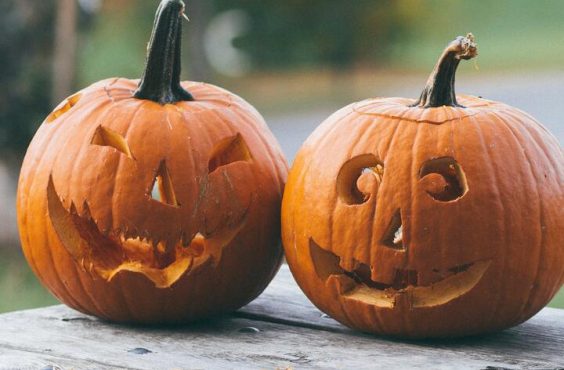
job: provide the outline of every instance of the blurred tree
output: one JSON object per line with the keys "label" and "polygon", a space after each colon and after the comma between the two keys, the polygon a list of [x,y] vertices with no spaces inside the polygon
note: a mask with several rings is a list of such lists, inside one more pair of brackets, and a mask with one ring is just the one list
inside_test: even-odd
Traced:
{"label": "blurred tree", "polygon": [[0,151],[6,155],[20,152],[24,150],[37,126],[50,109],[50,81],[54,10],[54,0],[44,0],[39,2],[34,0],[1,0],[0,5],[0,53],[1,57],[0,90]]}
{"label": "blurred tree", "polygon": [[210,67],[205,55],[204,36],[208,22],[212,15],[213,9],[213,3],[209,0],[192,0],[187,3],[188,8],[186,11],[189,17],[195,20],[183,28],[188,28],[189,60],[188,66],[190,79],[200,81],[206,81],[210,79],[211,72]]}
{"label": "blurred tree", "polygon": [[390,45],[405,34],[407,24],[403,22],[403,15],[397,1],[389,0],[357,0],[353,2],[338,0],[290,0],[282,2],[267,2],[259,0],[216,0],[218,10],[241,9],[247,12],[252,20],[251,31],[247,35],[236,41],[237,45],[250,54],[256,67],[266,69],[305,66],[348,68],[360,63],[374,63],[385,58],[388,54]]}
{"label": "blurred tree", "polygon": [[72,93],[76,67],[77,31],[77,4],[76,0],[57,0],[57,13],[55,31],[55,44],[53,61],[52,66],[53,70],[52,79],[52,89],[51,100],[53,106]]}
{"label": "blurred tree", "polygon": [[41,1],[31,0],[0,0],[0,7],[0,72],[0,147],[1,159],[14,159],[16,165],[40,123],[57,103],[75,89],[74,80],[75,51],[78,35],[77,22],[81,25],[80,30],[90,26],[93,13],[76,6],[81,3],[88,4],[88,0],[45,0]]}

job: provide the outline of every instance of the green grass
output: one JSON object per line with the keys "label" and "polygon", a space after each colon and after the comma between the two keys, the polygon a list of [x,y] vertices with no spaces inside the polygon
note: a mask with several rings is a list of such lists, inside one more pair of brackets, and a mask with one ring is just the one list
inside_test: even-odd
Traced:
{"label": "green grass", "polygon": [[[0,248],[0,313],[18,310],[34,308],[57,304],[58,302],[38,281],[25,261],[24,257],[17,251]],[[562,289],[549,305],[551,307],[560,308],[564,308],[564,289]]]}
{"label": "green grass", "polygon": [[0,313],[23,309],[27,309],[52,305],[58,302],[39,282],[27,264],[23,256],[18,250],[13,248],[9,249],[0,247]]}
{"label": "green grass", "polygon": [[550,303],[549,302],[549,307],[558,308],[563,308],[564,310],[564,289],[563,287],[560,291]]}

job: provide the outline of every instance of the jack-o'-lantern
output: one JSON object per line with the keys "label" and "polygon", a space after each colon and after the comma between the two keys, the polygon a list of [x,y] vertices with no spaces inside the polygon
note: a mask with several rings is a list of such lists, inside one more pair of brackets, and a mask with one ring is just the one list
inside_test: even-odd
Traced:
{"label": "jack-o'-lantern", "polygon": [[532,117],[508,105],[471,96],[456,96],[454,90],[455,72],[460,60],[474,57],[478,53],[473,37],[469,35],[451,42],[442,55],[418,101],[401,98],[377,98],[355,103],[338,111],[317,128],[300,150],[289,175],[282,206],[283,243],[290,268],[300,287],[316,306],[345,325],[367,332],[415,338],[471,335],[498,330],[523,322],[540,310],[561,287],[564,275],[564,159],[557,140]]}
{"label": "jack-o'-lantern", "polygon": [[180,52],[181,26],[184,4],[179,0],[163,0],[159,6],[149,48],[145,73],[141,81],[116,78],[99,82],[66,99],[47,118],[37,132],[25,157],[18,188],[18,219],[23,249],[31,267],[47,288],[63,302],[80,311],[114,321],[153,323],[189,321],[237,309],[259,295],[275,274],[282,260],[279,225],[281,196],[288,168],[277,143],[258,112],[241,98],[223,89],[204,83],[180,82]]}

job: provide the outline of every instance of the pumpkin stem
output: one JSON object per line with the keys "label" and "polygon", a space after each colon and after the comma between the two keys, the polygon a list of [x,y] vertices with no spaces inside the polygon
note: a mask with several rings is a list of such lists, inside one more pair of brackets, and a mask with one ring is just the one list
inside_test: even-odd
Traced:
{"label": "pumpkin stem", "polygon": [[149,44],[145,70],[138,87],[134,94],[134,98],[151,100],[163,105],[184,101],[194,101],[193,96],[181,87],[180,81],[181,63],[181,46],[182,18],[184,14],[185,6],[183,0],[162,0],[157,10],[154,25]]}
{"label": "pumpkin stem", "polygon": [[466,37],[459,36],[447,46],[436,64],[418,101],[411,105],[413,107],[420,107],[425,108],[446,106],[457,107],[464,107],[457,103],[455,91],[455,78],[457,67],[462,59],[467,60],[478,56],[477,47],[473,36],[470,32]]}

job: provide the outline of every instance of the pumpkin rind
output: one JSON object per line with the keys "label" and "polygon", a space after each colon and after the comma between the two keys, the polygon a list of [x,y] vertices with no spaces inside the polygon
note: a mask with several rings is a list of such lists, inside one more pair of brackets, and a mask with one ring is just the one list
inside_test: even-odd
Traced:
{"label": "pumpkin rind", "polygon": [[[564,231],[564,158],[557,140],[529,115],[507,105],[475,97],[458,95],[457,106],[415,107],[412,100],[400,98],[371,99],[342,108],[319,126],[301,148],[290,172],[282,205],[282,236],[288,264],[300,287],[315,305],[345,325],[367,332],[414,338],[464,336],[500,330],[525,321],[546,305],[562,286],[564,273],[564,250],[561,236]],[[359,166],[355,188],[364,195],[352,203],[348,186],[338,186],[340,172],[356,160]],[[381,163],[383,174],[375,175],[373,163]],[[371,155],[372,162],[363,159]]]}
{"label": "pumpkin rind", "polygon": [[[63,102],[40,127],[28,149],[20,175],[17,200],[18,220],[23,250],[30,265],[43,284],[61,301],[80,311],[114,321],[152,323],[190,321],[234,310],[258,296],[274,276],[282,260],[282,251],[279,245],[279,216],[281,197],[287,172],[287,165],[278,145],[259,113],[241,98],[223,89],[206,83],[182,82],[182,88],[190,92],[194,100],[182,99],[169,103],[134,98],[133,94],[140,82],[136,80],[116,78],[96,83]],[[210,173],[209,163],[222,143],[235,137],[240,138],[236,144],[248,152],[246,157],[228,156]],[[161,178],[161,199],[155,199],[150,192],[157,177]],[[165,0],[163,4],[178,5],[179,1]]]}

